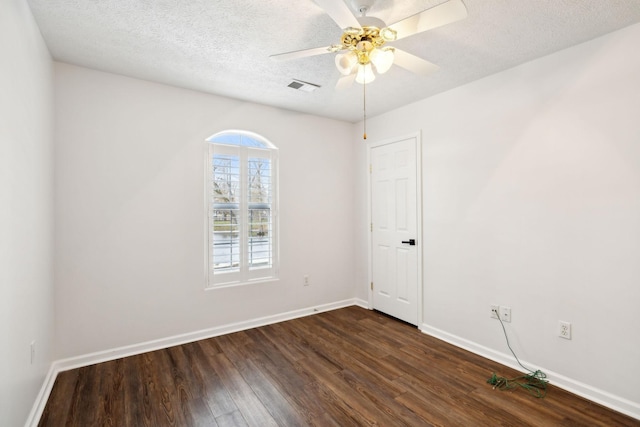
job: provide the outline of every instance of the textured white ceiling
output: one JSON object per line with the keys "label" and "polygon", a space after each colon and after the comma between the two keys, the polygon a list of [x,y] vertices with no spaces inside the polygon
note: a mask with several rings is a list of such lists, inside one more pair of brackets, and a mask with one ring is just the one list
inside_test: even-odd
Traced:
{"label": "textured white ceiling", "polygon": [[[56,60],[114,73],[298,111],[355,122],[362,118],[362,86],[356,83],[349,89],[338,91],[334,87],[340,75],[334,65],[333,53],[283,62],[268,58],[273,54],[339,43],[341,31],[313,0],[28,0],[49,49]],[[469,12],[466,19],[398,41],[393,45],[441,66],[438,72],[426,77],[416,76],[396,66],[367,87],[367,110],[370,117],[633,24],[640,22],[640,0],[463,0]],[[378,0],[368,13],[390,24],[443,2],[443,0]],[[294,78],[317,84],[322,88],[310,93],[286,87]]]}

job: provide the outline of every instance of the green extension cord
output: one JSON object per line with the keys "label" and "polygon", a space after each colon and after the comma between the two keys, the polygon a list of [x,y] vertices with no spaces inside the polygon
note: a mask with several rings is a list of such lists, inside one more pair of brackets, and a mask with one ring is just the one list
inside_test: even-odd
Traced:
{"label": "green extension cord", "polygon": [[487,379],[487,383],[492,384],[494,389],[506,390],[520,387],[528,391],[532,395],[537,398],[544,398],[546,394],[546,390],[548,381],[545,374],[539,370],[529,374],[510,379],[504,377],[500,377],[493,373],[491,378]]}
{"label": "green extension cord", "polygon": [[502,327],[508,347],[519,365],[524,369],[530,373],[528,374],[510,379],[504,377],[500,377],[493,373],[491,377],[486,382],[493,385],[493,389],[505,390],[514,389],[520,387],[526,390],[532,395],[537,398],[544,398],[546,394],[547,390],[548,381],[545,373],[539,370],[534,371],[522,365],[512,348],[511,348],[505,328],[500,316],[497,317]]}

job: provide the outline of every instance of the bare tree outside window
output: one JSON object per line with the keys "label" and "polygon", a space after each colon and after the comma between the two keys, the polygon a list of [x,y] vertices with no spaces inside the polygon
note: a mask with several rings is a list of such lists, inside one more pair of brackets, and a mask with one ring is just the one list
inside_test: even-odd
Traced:
{"label": "bare tree outside window", "polygon": [[248,190],[249,198],[249,239],[250,249],[249,253],[251,258],[249,262],[251,266],[269,265],[271,259],[271,245],[266,244],[269,240],[271,233],[271,214],[270,210],[271,204],[270,194],[271,182],[271,173],[270,160],[262,158],[249,158],[248,166],[249,178],[249,186]]}
{"label": "bare tree outside window", "polygon": [[214,267],[220,269],[238,269],[240,260],[240,249],[238,244],[239,226],[238,218],[239,210],[238,194],[240,173],[239,168],[239,156],[215,155],[212,158],[213,222],[214,244]]}

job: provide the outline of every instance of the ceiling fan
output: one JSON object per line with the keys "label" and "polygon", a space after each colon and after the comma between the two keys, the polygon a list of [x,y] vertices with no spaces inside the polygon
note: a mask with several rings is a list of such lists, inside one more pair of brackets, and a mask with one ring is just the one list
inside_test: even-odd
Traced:
{"label": "ceiling fan", "polygon": [[467,16],[467,10],[462,0],[450,0],[428,9],[388,26],[380,19],[366,15],[376,0],[351,0],[351,5],[362,15],[357,18],[343,0],[315,0],[338,25],[343,31],[340,42],[329,46],[300,50],[270,56],[278,60],[289,60],[329,53],[337,53],[335,60],[337,68],[343,76],[338,81],[336,88],[348,87],[355,81],[362,84],[368,84],[375,79],[375,72],[382,75],[394,64],[420,75],[427,75],[439,68],[435,64],[399,49],[386,44],[395,41],[463,19]]}

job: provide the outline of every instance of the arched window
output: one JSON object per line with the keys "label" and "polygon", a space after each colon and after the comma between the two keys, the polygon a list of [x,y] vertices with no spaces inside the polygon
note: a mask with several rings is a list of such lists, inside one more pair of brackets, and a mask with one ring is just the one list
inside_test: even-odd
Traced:
{"label": "arched window", "polygon": [[278,253],[277,242],[277,148],[263,137],[249,132],[241,131],[224,131],[208,138],[206,187],[207,185],[208,273],[208,287],[219,287],[268,280],[277,278]]}

